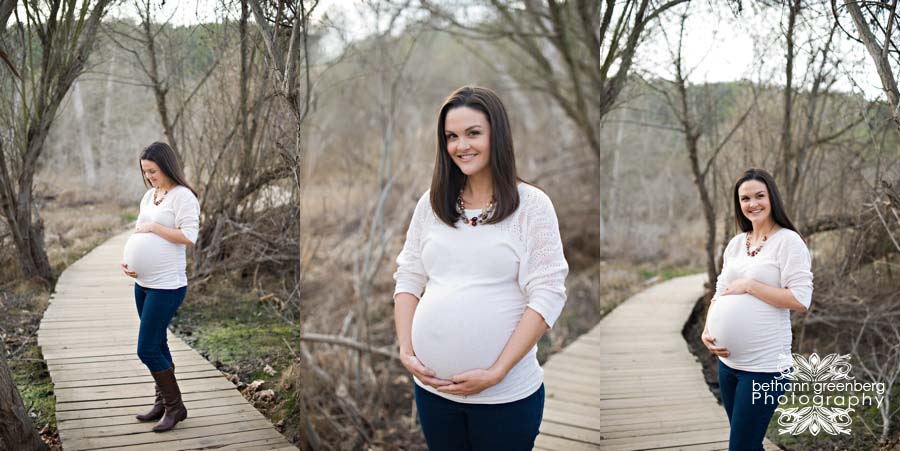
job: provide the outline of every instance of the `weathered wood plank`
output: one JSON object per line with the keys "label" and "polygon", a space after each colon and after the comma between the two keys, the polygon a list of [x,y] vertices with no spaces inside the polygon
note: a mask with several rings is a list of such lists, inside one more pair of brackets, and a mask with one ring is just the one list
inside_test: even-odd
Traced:
{"label": "weathered wood plank", "polygon": [[[141,376],[112,378],[105,377],[91,379],[87,378],[71,381],[62,381],[54,383],[56,389],[86,387],[109,386],[124,385],[140,383],[154,383],[152,376],[149,373]],[[177,378],[180,382],[195,379],[220,378],[223,375],[217,370],[208,368],[203,370],[194,372],[176,372]]]}
{"label": "weathered wood plank", "polygon": [[[703,293],[704,275],[694,275],[671,280],[649,288],[631,297],[603,318],[597,326],[551,357],[544,366],[546,397],[541,432],[536,441],[536,449],[555,450],[603,450],[674,449],[708,450],[728,448],[729,423],[724,411],[706,385],[701,366],[687,348],[681,333],[695,302]],[[767,449],[773,445],[766,440]]]}
{"label": "weathered wood plank", "polygon": [[[56,417],[59,422],[71,420],[112,417],[122,415],[132,416],[146,411],[153,402],[153,397],[145,397],[141,398],[133,398],[131,404],[124,406],[114,406],[102,408],[81,408],[74,410],[57,411]],[[189,410],[223,406],[247,405],[246,401],[242,396],[224,392],[222,396],[212,393],[201,393],[183,397],[184,401]],[[206,398],[199,398],[198,395],[206,395]]]}
{"label": "weathered wood plank", "polygon": [[136,354],[139,319],[133,302],[133,282],[118,271],[118,263],[127,234],[122,234],[106,242],[72,265],[61,276],[37,334],[53,382],[57,405],[57,423],[64,450],[96,449],[165,450],[169,451],[211,448],[269,450],[296,450],[210,363],[171,332],[167,335],[184,401],[189,411],[189,418],[164,435],[151,432],[153,423],[138,423],[134,415],[145,412],[153,402],[153,379]]}
{"label": "weathered wood plank", "polygon": [[[203,450],[216,449],[224,445],[239,445],[246,443],[251,443],[263,439],[287,441],[272,429],[268,428],[248,431],[242,431],[230,433],[224,433],[194,438],[166,441],[163,437],[160,441],[137,445],[116,447],[117,450],[138,451],[158,451],[162,449],[169,451]],[[239,446],[232,449],[241,449]]]}
{"label": "weathered wood plank", "polygon": [[[116,378],[149,375],[148,370],[142,365],[134,365],[133,367],[123,368],[117,366],[101,371],[94,369],[79,369],[57,370],[57,376],[56,381],[63,382],[85,380],[110,379]],[[195,372],[208,370],[209,364],[204,362],[176,366],[176,376],[181,377],[181,375]]]}
{"label": "weathered wood plank", "polygon": [[541,434],[536,438],[535,446],[544,449],[552,451],[594,451],[603,450],[599,445],[575,441],[547,434]]}
{"label": "weathered wood plank", "polygon": [[[107,425],[75,429],[67,429],[60,435],[64,440],[69,441],[84,439],[99,438],[147,433],[149,428],[150,424],[133,421],[129,424]],[[262,421],[264,426],[269,426],[268,421],[257,411],[251,412],[230,412],[214,415],[198,417],[191,415],[179,425],[178,430],[211,426],[253,422],[258,423]]]}
{"label": "weathered wood plank", "polygon": [[[232,445],[227,445],[223,447],[216,447],[214,451],[286,451],[295,449],[294,447],[282,448],[277,447],[281,446],[281,442],[277,442],[270,439],[268,440],[260,440]],[[199,451],[199,447],[194,449]]]}
{"label": "weathered wood plank", "polygon": [[[145,393],[154,393],[154,384],[150,382],[123,385],[88,387],[64,388],[55,390],[58,402],[78,402],[98,400],[105,400],[138,397]],[[179,381],[179,385],[183,394],[235,389],[232,384],[222,377],[208,377],[203,379]]]}
{"label": "weathered wood plank", "polygon": [[191,428],[182,428],[178,427],[163,434],[151,432],[152,425],[144,424],[148,432],[137,434],[84,438],[77,438],[64,441],[67,450],[82,450],[102,448],[120,447],[146,444],[154,446],[157,450],[163,448],[168,450],[173,442],[184,439],[208,439],[210,443],[216,443],[216,438],[224,434],[229,434],[261,430],[276,434],[271,425],[266,419],[228,424]]}
{"label": "weathered wood plank", "polygon": [[[64,422],[65,429],[70,431],[83,428],[104,427],[119,425],[123,425],[136,424],[135,414],[142,413],[148,410],[149,406],[129,408],[129,412],[120,414],[117,416],[111,416],[92,418],[85,418],[69,420]],[[261,415],[255,408],[246,403],[234,404],[212,407],[193,407],[190,403],[186,403],[189,409],[190,418],[200,418],[208,416],[233,414],[234,413],[250,413]]]}

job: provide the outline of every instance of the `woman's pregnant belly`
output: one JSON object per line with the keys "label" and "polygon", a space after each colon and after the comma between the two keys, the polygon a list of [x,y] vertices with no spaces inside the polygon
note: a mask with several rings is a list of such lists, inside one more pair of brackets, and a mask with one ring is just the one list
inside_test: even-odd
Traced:
{"label": "woman's pregnant belly", "polygon": [[525,309],[524,298],[516,285],[513,289],[485,291],[484,287],[466,287],[451,289],[429,286],[416,309],[412,326],[412,342],[414,351],[421,362],[436,373],[437,377],[445,379],[472,369],[487,369],[496,361],[519,322]]}
{"label": "woman's pregnant belly", "polygon": [[148,280],[154,276],[172,270],[166,266],[169,259],[164,256],[178,252],[176,245],[153,233],[135,233],[126,241],[123,258],[129,269],[137,274],[140,279]]}
{"label": "woman's pregnant belly", "polygon": [[729,359],[738,362],[744,361],[752,354],[762,351],[776,348],[780,342],[779,331],[782,326],[783,318],[781,309],[772,306],[749,294],[720,296],[710,309],[707,324],[710,335],[716,339],[715,344],[726,348],[730,353]]}

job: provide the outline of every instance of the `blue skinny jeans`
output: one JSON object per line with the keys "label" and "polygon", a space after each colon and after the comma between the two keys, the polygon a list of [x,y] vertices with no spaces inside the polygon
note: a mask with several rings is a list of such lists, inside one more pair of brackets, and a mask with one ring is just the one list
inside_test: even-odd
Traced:
{"label": "blue skinny jeans", "polygon": [[171,367],[173,362],[167,341],[167,328],[173,317],[185,298],[187,286],[175,289],[165,289],[145,288],[135,283],[134,292],[137,311],[140,318],[140,324],[137,348],[137,355],[151,372],[163,371]]}

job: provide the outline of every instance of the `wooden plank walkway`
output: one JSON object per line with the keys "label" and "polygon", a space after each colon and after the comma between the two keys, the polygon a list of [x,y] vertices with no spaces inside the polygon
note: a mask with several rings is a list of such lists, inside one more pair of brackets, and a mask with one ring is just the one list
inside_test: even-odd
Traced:
{"label": "wooden plank walkway", "polygon": [[[544,366],[546,398],[543,420],[535,449],[567,451],[598,450],[728,450],[729,424],[724,409],[709,390],[704,380],[701,365],[690,352],[681,334],[682,329],[703,289],[705,273],[666,281],[633,296],[617,307],[590,331],[550,358]],[[766,450],[780,449],[766,439]]]}
{"label": "wooden plank walkway", "polygon": [[135,354],[139,322],[133,301],[133,281],[124,275],[119,268],[124,244],[131,232],[127,232],[109,240],[69,267],[61,276],[39,328],[38,340],[55,386],[58,431],[65,451],[101,449],[152,450],[298,450],[277,432],[269,421],[251,405],[223,375],[199,354],[170,332],[168,340],[176,365],[176,373],[190,417],[165,434],[150,431],[155,422],[139,423],[133,416],[148,409],[153,401],[153,379]]}

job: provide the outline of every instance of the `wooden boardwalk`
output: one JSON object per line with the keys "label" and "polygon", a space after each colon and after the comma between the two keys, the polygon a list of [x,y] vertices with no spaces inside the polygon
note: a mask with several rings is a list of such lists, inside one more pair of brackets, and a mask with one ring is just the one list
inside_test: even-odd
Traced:
{"label": "wooden boardwalk", "polygon": [[236,389],[224,376],[199,354],[170,332],[168,340],[175,362],[177,376],[190,417],[165,434],[150,431],[155,422],[139,423],[133,416],[151,407],[154,392],[152,376],[135,355],[139,322],[133,299],[133,281],[124,275],[119,268],[124,244],[130,232],[112,238],[69,267],[61,276],[38,331],[38,340],[55,386],[58,429],[65,451],[101,449],[147,450],[296,450]]}
{"label": "wooden boardwalk", "polygon": [[[705,384],[701,365],[690,352],[681,332],[697,299],[702,295],[705,274],[677,278],[654,286],[630,298],[601,320],[596,327],[550,358],[544,366],[546,398],[543,420],[535,449],[567,451],[596,450],[728,450],[729,425],[725,411]],[[766,449],[779,449],[766,440]]]}

